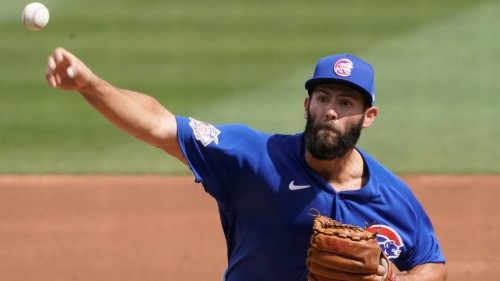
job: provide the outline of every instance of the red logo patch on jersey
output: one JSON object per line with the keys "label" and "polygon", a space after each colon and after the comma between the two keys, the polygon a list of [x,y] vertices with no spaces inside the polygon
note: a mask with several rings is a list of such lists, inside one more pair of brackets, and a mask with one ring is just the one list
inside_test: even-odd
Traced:
{"label": "red logo patch on jersey", "polygon": [[367,230],[373,233],[377,233],[377,240],[381,248],[384,253],[389,259],[393,259],[398,258],[404,246],[403,241],[398,233],[392,228],[388,226],[384,225],[371,225]]}
{"label": "red logo patch on jersey", "polygon": [[351,72],[354,66],[352,62],[348,59],[341,59],[337,61],[334,66],[334,72],[338,75],[344,77],[350,76],[351,74]]}

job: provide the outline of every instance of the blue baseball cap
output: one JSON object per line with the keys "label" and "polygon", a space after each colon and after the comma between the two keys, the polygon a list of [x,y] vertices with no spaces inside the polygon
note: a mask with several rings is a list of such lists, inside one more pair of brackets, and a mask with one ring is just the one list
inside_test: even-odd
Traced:
{"label": "blue baseball cap", "polygon": [[366,96],[373,107],[375,100],[374,71],[371,65],[365,61],[357,57],[350,54],[338,54],[322,58],[318,61],[312,78],[306,81],[305,86],[310,95],[315,87],[320,84],[329,83],[338,83],[353,87]]}

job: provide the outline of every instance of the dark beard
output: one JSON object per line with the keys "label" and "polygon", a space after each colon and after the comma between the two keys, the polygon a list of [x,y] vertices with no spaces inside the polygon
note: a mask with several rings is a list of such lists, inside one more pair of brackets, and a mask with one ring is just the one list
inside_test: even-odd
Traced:
{"label": "dark beard", "polygon": [[[309,114],[304,132],[306,148],[313,157],[319,160],[332,160],[341,157],[354,148],[360,136],[363,123],[365,118],[365,114],[363,114],[359,122],[351,125],[346,128],[346,132],[342,134],[333,127],[330,122],[325,122],[314,125],[314,120]],[[336,133],[336,138],[330,135],[332,131]]]}

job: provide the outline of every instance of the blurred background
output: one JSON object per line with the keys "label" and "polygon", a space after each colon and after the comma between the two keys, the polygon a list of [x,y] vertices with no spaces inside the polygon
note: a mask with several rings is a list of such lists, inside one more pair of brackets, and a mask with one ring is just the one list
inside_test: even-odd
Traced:
{"label": "blurred background", "polygon": [[374,0],[341,1],[333,0],[298,1],[294,0],[183,0],[119,0],[43,0],[50,11],[50,22],[43,31],[27,31],[21,24],[21,11],[29,1],[0,0],[0,166],[0,174],[85,174],[89,173],[166,174],[186,174],[189,170],[161,151],[124,134],[95,112],[79,95],[49,88],[43,78],[46,59],[56,47],[61,46],[76,54],[96,73],[116,86],[152,95],[174,113],[213,123],[245,123],[259,130],[275,133],[299,133],[306,123],[303,118],[304,82],[310,77],[319,58],[335,53],[348,52],[372,62],[376,72],[377,105],[380,113],[374,126],[363,132],[359,146],[377,158],[390,169],[401,174],[496,174],[500,172],[500,150],[497,146],[500,133],[496,118],[500,102],[500,69],[499,26],[500,0],[422,0],[418,1]]}
{"label": "blurred background", "polygon": [[[225,245],[215,202],[194,183],[192,177],[162,177],[166,175],[190,175],[189,170],[163,152],[121,132],[90,107],[78,93],[70,93],[48,87],[44,77],[46,60],[56,47],[64,47],[78,56],[96,73],[116,86],[150,94],[174,113],[215,124],[244,123],[268,133],[299,133],[304,129],[303,102],[307,94],[303,83],[312,76],[317,59],[336,53],[351,53],[371,62],[375,69],[378,115],[375,125],[363,132],[359,146],[408,181],[433,220],[448,262],[449,280],[496,280],[499,248],[492,243],[499,235],[498,180],[500,173],[500,128],[496,119],[500,105],[500,50],[499,46],[500,0],[421,0],[417,1],[373,0],[338,1],[252,0],[42,0],[50,11],[50,22],[44,30],[35,32],[25,29],[21,23],[21,13],[28,0],[0,0],[0,222],[0,277],[9,280],[219,280],[225,267]],[[471,222],[484,239],[470,239],[463,222]],[[176,230],[185,225],[196,225],[207,232],[180,232]],[[198,251],[184,251],[186,241]],[[73,177],[80,174],[106,174],[93,177]],[[421,173],[453,176],[424,177]],[[132,174],[126,178],[109,174]],[[69,174],[54,178],[49,174]],[[458,174],[479,174],[472,177]]]}

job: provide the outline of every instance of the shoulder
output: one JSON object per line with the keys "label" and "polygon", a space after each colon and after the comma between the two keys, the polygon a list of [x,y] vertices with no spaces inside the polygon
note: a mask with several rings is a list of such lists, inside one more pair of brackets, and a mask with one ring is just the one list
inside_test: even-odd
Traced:
{"label": "shoulder", "polygon": [[218,144],[220,140],[230,141],[247,142],[250,140],[255,141],[259,139],[265,139],[269,138],[269,134],[258,131],[246,125],[240,124],[228,124],[216,125],[190,117],[176,116],[179,138],[192,137],[206,145],[213,142],[213,143]]}
{"label": "shoulder", "polygon": [[268,141],[267,146],[269,153],[273,155],[292,155],[296,157],[303,155],[304,146],[303,143],[303,134],[302,133],[298,134],[291,134],[287,135],[283,134],[275,134],[271,136]]}
{"label": "shoulder", "polygon": [[382,164],[369,154],[359,149],[358,150],[363,157],[369,172],[369,182],[374,185],[378,193],[383,197],[396,199],[402,204],[406,203],[412,205],[418,204],[415,195],[409,186],[397,175]]}
{"label": "shoulder", "polygon": [[375,178],[381,183],[386,183],[392,186],[408,188],[407,184],[397,175],[382,164],[369,154],[362,150],[358,148],[357,149],[362,156],[369,171],[370,179]]}

